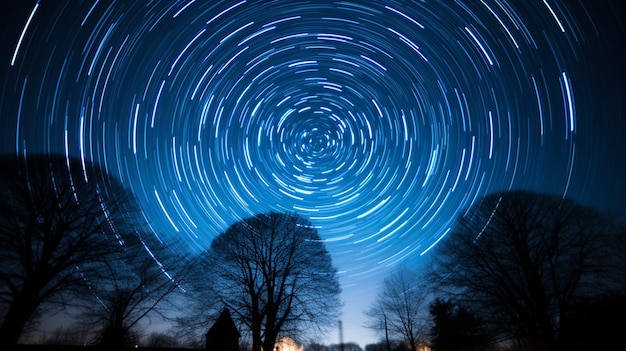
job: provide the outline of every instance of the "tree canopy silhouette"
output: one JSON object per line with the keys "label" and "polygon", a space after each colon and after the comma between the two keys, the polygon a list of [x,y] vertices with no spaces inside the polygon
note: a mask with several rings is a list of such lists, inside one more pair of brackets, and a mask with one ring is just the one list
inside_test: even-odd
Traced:
{"label": "tree canopy silhouette", "polygon": [[232,313],[234,318],[251,331],[253,351],[272,350],[278,337],[285,335],[293,336],[304,330],[308,332],[315,330],[324,331],[335,323],[340,305],[339,296],[340,290],[337,276],[330,257],[317,231],[309,221],[297,214],[271,212],[240,220],[214,239],[208,252],[209,270],[212,274],[209,287],[213,293]]}
{"label": "tree canopy silhouette", "polygon": [[17,343],[26,325],[33,321],[33,317],[47,307],[66,305],[71,297],[90,297],[86,288],[91,282],[102,278],[110,272],[116,255],[123,254],[125,239],[138,235],[137,220],[138,208],[134,199],[119,182],[98,167],[75,159],[52,155],[36,155],[24,157],[0,156],[0,242],[0,313],[2,320],[0,327],[0,344],[9,346]]}
{"label": "tree canopy silhouette", "polygon": [[437,247],[434,256],[434,277],[442,290],[465,302],[482,316],[502,338],[509,338],[532,350],[553,350],[558,348],[560,322],[576,302],[587,297],[623,289],[625,272],[623,227],[609,216],[561,197],[522,191],[515,191],[489,195],[471,208],[459,219],[451,232]]}
{"label": "tree canopy silhouette", "polygon": [[484,322],[472,311],[462,304],[455,303],[449,300],[444,301],[438,297],[430,305],[430,314],[433,320],[430,333],[431,335],[430,346],[433,351],[479,351],[488,349],[490,339],[483,327]]}

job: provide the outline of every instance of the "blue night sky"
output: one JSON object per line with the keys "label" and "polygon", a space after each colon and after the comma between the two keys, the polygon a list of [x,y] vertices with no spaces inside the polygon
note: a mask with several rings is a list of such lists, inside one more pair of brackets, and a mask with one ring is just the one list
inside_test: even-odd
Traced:
{"label": "blue night sky", "polygon": [[[2,2],[0,32],[0,152],[21,154],[58,153],[101,164],[135,193],[155,233],[165,241],[180,241],[182,250],[194,253],[207,248],[213,238],[237,220],[265,211],[294,211],[307,217],[317,226],[338,269],[344,293],[344,339],[364,345],[377,339],[363,327],[363,312],[372,301],[381,278],[398,265],[418,266],[430,249],[448,233],[456,217],[487,193],[509,189],[530,189],[570,197],[586,205],[625,213],[626,180],[626,21],[622,1],[601,0],[281,1],[41,1]],[[337,332],[327,342],[339,342]]]}

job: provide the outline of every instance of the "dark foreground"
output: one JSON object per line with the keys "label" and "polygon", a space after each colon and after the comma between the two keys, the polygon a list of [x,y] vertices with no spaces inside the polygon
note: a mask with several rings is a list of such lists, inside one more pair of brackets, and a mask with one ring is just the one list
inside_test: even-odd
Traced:
{"label": "dark foreground", "polygon": [[[106,351],[110,351],[110,348],[105,348],[94,346],[87,346],[65,345],[18,345],[12,350],[17,351]],[[124,350],[161,351],[199,351],[204,349],[171,348],[145,347],[139,347],[137,348],[125,348],[120,350]]]}

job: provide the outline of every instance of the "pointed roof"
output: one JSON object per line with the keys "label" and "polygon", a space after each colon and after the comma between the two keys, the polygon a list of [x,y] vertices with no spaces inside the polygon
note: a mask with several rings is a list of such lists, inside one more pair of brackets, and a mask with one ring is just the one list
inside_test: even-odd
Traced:
{"label": "pointed roof", "polygon": [[227,335],[232,335],[238,338],[241,336],[234,322],[228,309],[224,308],[218,318],[213,325],[206,334],[207,338],[222,337],[222,338]]}

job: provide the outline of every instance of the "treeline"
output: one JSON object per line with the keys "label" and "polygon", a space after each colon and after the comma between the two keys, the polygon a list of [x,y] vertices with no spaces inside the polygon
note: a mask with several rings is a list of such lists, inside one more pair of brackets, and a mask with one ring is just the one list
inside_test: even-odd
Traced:
{"label": "treeline", "polygon": [[458,350],[569,350],[598,349],[609,350],[626,349],[626,320],[626,230],[616,217],[585,207],[570,200],[555,196],[524,191],[514,191],[494,194],[486,197],[464,212],[450,232],[436,247],[425,270],[419,272],[406,267],[397,270],[385,280],[375,302],[367,312],[369,317],[368,326],[379,332],[383,340],[379,349],[390,351],[397,349],[417,350],[430,349],[439,351]]}
{"label": "treeline", "polygon": [[[23,157],[13,155],[0,158],[0,315],[0,345],[5,350],[26,342],[37,342],[53,345],[94,345],[109,350],[129,348],[137,346],[204,348],[204,335],[222,309],[229,309],[242,335],[242,342],[249,342],[252,350],[271,349],[281,336],[321,335],[337,320],[340,304],[338,279],[330,257],[316,229],[308,220],[293,213],[265,213],[241,220],[216,237],[208,250],[198,255],[188,255],[173,244],[164,244],[152,230],[131,192],[103,169],[82,160],[53,155],[31,155]],[[57,330],[32,340],[32,332],[40,321],[56,314],[64,314],[65,318]],[[172,325],[171,329],[147,335],[143,334],[144,327],[160,323]]]}
{"label": "treeline", "polygon": [[[314,342],[335,326],[341,304],[337,272],[316,228],[306,219],[294,213],[265,213],[242,219],[217,236],[206,251],[191,257],[174,244],[165,244],[152,230],[131,192],[97,165],[63,156],[41,155],[24,157],[6,156],[0,159],[0,346],[9,350],[26,341],[55,345],[94,345],[108,350],[141,347],[180,348],[204,348],[204,334],[224,309],[228,309],[240,333],[240,350],[272,350],[280,337],[289,336],[312,350],[337,350]],[[508,350],[625,349],[626,277],[626,229],[616,218],[560,197],[521,191],[492,194],[468,208],[425,260],[427,269],[406,267],[393,272],[384,281],[375,302],[367,309],[367,326],[380,333],[381,343],[366,346],[366,351],[471,350]],[[35,340],[32,333],[43,319],[59,313],[67,316],[60,328]],[[146,335],[144,328],[162,322],[172,328]],[[337,345],[341,351],[361,351],[357,344]]]}
{"label": "treeline", "polygon": [[[109,346],[131,344],[136,338],[135,331],[140,322],[164,313],[173,306],[172,296],[178,291],[187,268],[183,258],[171,255],[172,251],[151,232],[141,209],[130,192],[118,181],[99,167],[78,160],[52,155],[37,155],[21,158],[13,155],[0,158],[0,271],[0,343],[5,349],[13,346],[35,329],[41,320],[51,315],[66,313],[77,325],[71,334],[78,344],[90,343]],[[63,324],[57,333],[68,328]]]}

